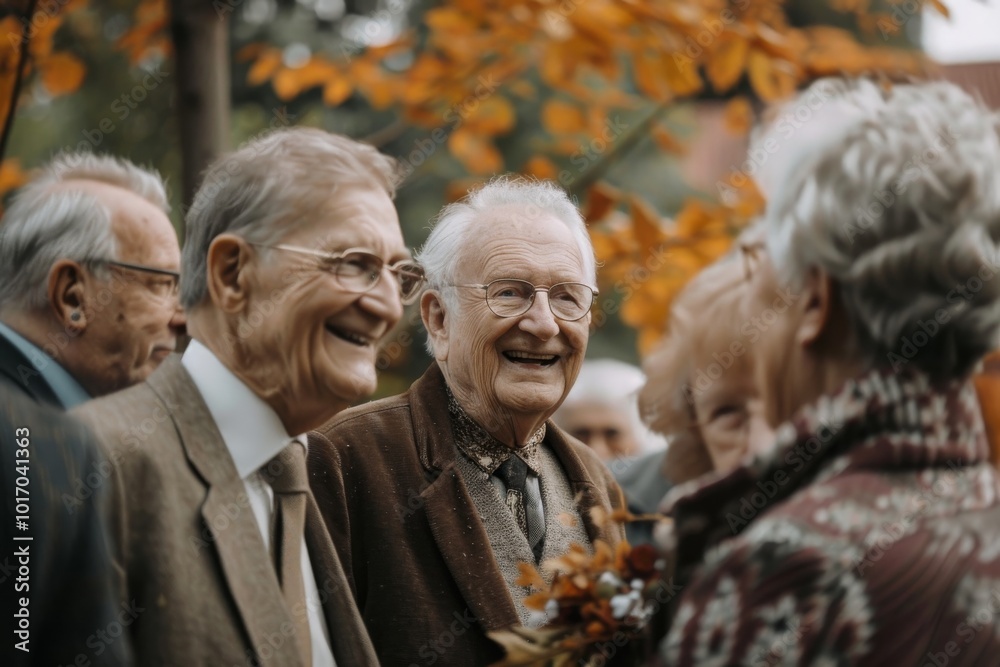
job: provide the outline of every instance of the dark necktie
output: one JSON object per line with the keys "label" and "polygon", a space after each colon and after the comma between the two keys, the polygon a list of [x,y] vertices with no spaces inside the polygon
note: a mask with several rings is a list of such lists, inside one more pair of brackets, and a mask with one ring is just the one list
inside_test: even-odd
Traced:
{"label": "dark necktie", "polygon": [[528,466],[521,458],[515,455],[510,455],[506,461],[494,472],[506,487],[506,503],[533,552],[536,562],[540,559],[544,543],[544,526],[538,526],[537,522],[529,521],[527,509],[527,480]]}
{"label": "dark necktie", "polygon": [[307,502],[309,491],[306,467],[306,455],[304,446],[297,441],[291,443],[261,469],[262,475],[270,484],[274,492],[275,506],[275,529],[272,538],[273,551],[276,558],[275,568],[278,574],[284,598],[290,612],[296,635],[306,667],[311,666],[312,652],[304,582],[301,564]]}

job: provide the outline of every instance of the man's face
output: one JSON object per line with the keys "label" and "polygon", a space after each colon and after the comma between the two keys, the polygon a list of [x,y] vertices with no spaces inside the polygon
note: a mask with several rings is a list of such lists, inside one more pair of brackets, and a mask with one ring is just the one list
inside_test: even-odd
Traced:
{"label": "man's face", "polygon": [[[579,372],[588,342],[590,313],[573,322],[555,318],[549,307],[548,293],[538,291],[528,312],[516,317],[500,317],[489,309],[482,289],[457,287],[458,309],[445,315],[444,327],[446,339],[436,342],[436,353],[457,400],[488,430],[494,433],[516,433],[512,420],[543,420],[549,417],[566,397]],[[455,283],[462,285],[486,284],[499,279],[520,279],[542,288],[565,282],[577,282],[592,285],[593,278],[585,274],[581,253],[568,227],[554,216],[515,205],[492,211],[473,237],[463,242]]]}
{"label": "man's face", "polygon": [[[399,283],[386,268],[375,286],[365,293],[345,291],[329,268],[333,265],[318,257],[280,249],[254,247],[256,267],[249,274],[251,296],[241,317],[240,332],[242,352],[239,372],[259,394],[297,422],[313,420],[317,404],[321,419],[310,428],[376,390],[376,346],[402,316]],[[349,249],[364,249],[391,264],[411,256],[403,240],[395,207],[387,194],[379,188],[350,186],[336,193],[327,206],[275,243],[334,254]]]}
{"label": "man's face", "polygon": [[639,445],[633,424],[626,407],[619,406],[596,400],[580,400],[562,405],[556,416],[556,422],[562,428],[591,448],[604,461],[633,456],[639,453]]}
{"label": "man's face", "polygon": [[[87,325],[78,345],[68,352],[67,367],[93,396],[103,395],[144,381],[177,346],[178,336],[184,332],[185,318],[180,308],[174,277],[108,265],[109,278],[88,283],[85,305]],[[94,183],[86,186],[112,210],[112,230],[118,245],[117,261],[176,272],[180,265],[180,251],[175,231],[164,212],[138,195],[114,186]]]}

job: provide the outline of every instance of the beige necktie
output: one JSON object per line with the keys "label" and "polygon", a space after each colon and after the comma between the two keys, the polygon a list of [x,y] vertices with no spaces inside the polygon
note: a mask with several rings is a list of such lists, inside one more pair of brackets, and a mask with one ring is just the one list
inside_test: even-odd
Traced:
{"label": "beige necktie", "polygon": [[285,601],[291,614],[296,635],[306,667],[311,667],[312,652],[302,567],[302,547],[306,515],[307,498],[309,493],[305,447],[295,440],[269,462],[260,472],[274,490],[275,506],[275,527],[272,543],[276,561],[275,565],[281,585]]}

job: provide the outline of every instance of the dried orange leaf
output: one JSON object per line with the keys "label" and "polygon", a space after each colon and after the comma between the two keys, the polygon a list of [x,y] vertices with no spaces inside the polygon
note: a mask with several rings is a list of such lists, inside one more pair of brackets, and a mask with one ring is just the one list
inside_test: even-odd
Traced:
{"label": "dried orange leaf", "polygon": [[718,38],[716,47],[709,57],[706,66],[706,74],[714,90],[720,93],[728,90],[737,83],[744,70],[749,49],[749,44],[745,38],[734,32],[727,32]]}
{"label": "dried orange leaf", "polygon": [[548,100],[544,105],[542,111],[542,124],[545,129],[552,134],[569,134],[583,131],[586,127],[586,120],[581,110],[578,106],[559,100]]}
{"label": "dried orange leaf", "polygon": [[753,112],[750,103],[746,97],[740,96],[732,99],[726,104],[723,115],[724,125],[727,130],[735,134],[742,135],[746,134],[751,129],[753,121]]}
{"label": "dried orange leaf", "polygon": [[324,104],[331,106],[338,106],[352,94],[353,90],[353,86],[350,80],[345,76],[337,76],[324,85],[323,98]]}
{"label": "dried orange leaf", "polygon": [[40,66],[43,83],[50,94],[54,96],[70,94],[78,90],[82,83],[86,74],[86,68],[82,61],[74,55],[64,52],[51,54]]}
{"label": "dried orange leaf", "polygon": [[621,191],[607,183],[603,182],[599,182],[589,188],[586,207],[584,211],[584,219],[590,224],[597,222],[605,218],[605,216],[615,208],[622,197]]}
{"label": "dried orange leaf", "polygon": [[518,567],[520,574],[515,583],[520,586],[524,586],[539,589],[544,589],[546,585],[543,579],[535,566],[527,563],[518,563]]}

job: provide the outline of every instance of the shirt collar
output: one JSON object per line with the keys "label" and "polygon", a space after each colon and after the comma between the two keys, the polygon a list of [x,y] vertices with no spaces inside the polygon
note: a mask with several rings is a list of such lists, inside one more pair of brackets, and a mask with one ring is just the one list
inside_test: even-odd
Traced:
{"label": "shirt collar", "polygon": [[240,477],[244,479],[256,472],[294,439],[305,445],[307,441],[304,435],[290,436],[275,411],[248,387],[205,346],[193,338],[182,357],[182,363],[201,394],[231,456]]}
{"label": "shirt collar", "polygon": [[0,323],[0,334],[7,338],[18,351],[32,362],[33,368],[45,378],[62,407],[67,410],[88,401],[92,398],[76,379],[57,362],[40,348],[6,325]]}
{"label": "shirt collar", "polygon": [[488,474],[492,475],[513,454],[518,455],[537,476],[539,472],[539,450],[546,433],[546,424],[542,424],[534,433],[523,447],[514,450],[500,442],[486,431],[466,413],[450,390],[446,387],[448,398],[448,408],[452,426],[458,448],[474,463]]}

